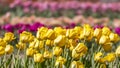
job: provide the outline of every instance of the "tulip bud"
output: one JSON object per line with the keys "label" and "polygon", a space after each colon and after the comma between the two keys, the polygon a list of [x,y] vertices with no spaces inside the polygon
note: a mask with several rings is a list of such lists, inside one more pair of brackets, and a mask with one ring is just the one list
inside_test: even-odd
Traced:
{"label": "tulip bud", "polygon": [[1,46],[0,47],[0,56],[4,55],[5,53],[5,48]]}
{"label": "tulip bud", "polygon": [[107,56],[103,57],[105,58],[107,62],[113,62],[114,61],[116,57],[114,53],[108,53]]}
{"label": "tulip bud", "polygon": [[46,40],[46,46],[53,46],[54,41],[52,40]]}
{"label": "tulip bud", "polygon": [[8,54],[12,53],[14,49],[13,46],[9,45],[8,44],[5,48],[5,52]]}
{"label": "tulip bud", "polygon": [[36,52],[37,54],[37,50],[36,50],[32,48],[27,48],[26,53],[27,56],[32,57]]}
{"label": "tulip bud", "polygon": [[105,44],[109,42],[109,37],[104,35],[103,35],[100,37],[99,44]]}
{"label": "tulip bud", "polygon": [[51,40],[55,39],[55,32],[51,29],[49,29],[46,34],[46,38]]}
{"label": "tulip bud", "polygon": [[63,47],[65,45],[66,41],[66,40],[65,36],[61,35],[60,35],[54,40],[54,44],[58,46]]}
{"label": "tulip bud", "polygon": [[102,30],[102,35],[104,35],[109,36],[109,35],[111,32],[109,28],[107,27],[103,27]]}
{"label": "tulip bud", "polygon": [[111,51],[112,47],[112,44],[110,43],[106,44],[101,46],[103,47],[104,51],[109,52],[107,51]]}
{"label": "tulip bud", "polygon": [[3,39],[4,40],[7,42],[10,42],[15,39],[14,34],[10,32],[6,32],[8,33],[5,33],[5,35]]}
{"label": "tulip bud", "polygon": [[55,27],[54,30],[57,36],[60,35],[65,35],[66,34],[66,30],[60,27]]}
{"label": "tulip bud", "polygon": [[44,58],[48,59],[51,58],[52,58],[52,53],[51,53],[47,50],[45,50],[44,54]]}
{"label": "tulip bud", "polygon": [[120,46],[118,46],[115,53],[119,58],[120,56]]}
{"label": "tulip bud", "polygon": [[57,59],[55,63],[55,67],[59,66],[57,67],[62,68],[63,68],[64,63],[65,65],[66,59],[60,56],[58,57],[57,58]]}
{"label": "tulip bud", "polygon": [[0,38],[0,46],[5,47],[6,47],[7,43],[7,42]]}
{"label": "tulip bud", "polygon": [[62,48],[58,47],[53,47],[53,55],[58,56],[60,56],[62,53]]}
{"label": "tulip bud", "polygon": [[26,43],[19,42],[20,43],[16,44],[16,47],[21,50],[22,50],[26,48]]}
{"label": "tulip bud", "polygon": [[102,34],[102,30],[97,28],[97,29],[94,30],[94,37],[100,37]]}
{"label": "tulip bud", "polygon": [[71,64],[70,68],[84,68],[84,67],[83,63],[82,63],[78,61],[73,61]]}
{"label": "tulip bud", "polygon": [[34,55],[34,62],[38,62],[42,63],[44,60],[43,55],[39,53],[35,54]]}
{"label": "tulip bud", "polygon": [[116,34],[112,33],[111,32],[109,36],[110,40],[110,41],[114,42],[118,42],[119,40],[119,36]]}

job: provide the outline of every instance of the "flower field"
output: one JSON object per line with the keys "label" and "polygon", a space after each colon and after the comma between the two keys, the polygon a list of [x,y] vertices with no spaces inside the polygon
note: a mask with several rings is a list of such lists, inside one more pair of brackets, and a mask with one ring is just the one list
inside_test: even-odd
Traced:
{"label": "flower field", "polygon": [[114,2],[110,3],[98,2],[93,3],[93,2],[69,1],[59,1],[61,2],[53,1],[38,1],[38,0],[33,2],[32,0],[9,0],[12,1],[8,4],[3,4],[1,0],[0,1],[0,68],[120,68],[120,11],[119,6],[120,8],[120,2]]}

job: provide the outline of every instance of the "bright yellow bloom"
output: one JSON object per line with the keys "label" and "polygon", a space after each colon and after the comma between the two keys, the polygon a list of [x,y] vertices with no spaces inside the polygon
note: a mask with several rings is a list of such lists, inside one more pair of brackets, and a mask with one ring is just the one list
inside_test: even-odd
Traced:
{"label": "bright yellow bloom", "polygon": [[36,49],[32,48],[27,48],[26,53],[27,56],[31,57],[38,52]]}
{"label": "bright yellow bloom", "polygon": [[116,58],[115,53],[109,53],[103,58],[105,58],[107,62],[113,62],[115,59]]}
{"label": "bright yellow bloom", "polygon": [[53,55],[58,56],[60,56],[61,55],[63,50],[61,50],[63,49],[57,46],[55,47],[53,47]]}
{"label": "bright yellow bloom", "polygon": [[65,45],[66,41],[66,40],[65,36],[61,35],[60,35],[54,40],[54,44],[57,46],[60,46],[61,47]]}
{"label": "bright yellow bloom", "polygon": [[112,47],[112,44],[110,43],[106,44],[101,46],[103,47],[104,51],[109,52],[107,51],[111,51]]}
{"label": "bright yellow bloom", "polygon": [[74,48],[72,51],[72,58],[77,59],[78,59],[83,55],[80,55],[80,53],[77,53]]}
{"label": "bright yellow bloom", "polygon": [[16,47],[21,50],[22,50],[26,48],[26,43],[19,42],[20,43],[16,44]]}
{"label": "bright yellow bloom", "polygon": [[103,35],[100,37],[99,44],[106,44],[110,42],[110,40],[108,36]]}
{"label": "bright yellow bloom", "polygon": [[42,49],[44,45],[44,41],[40,41],[36,38],[35,37],[34,41],[31,42],[29,46],[29,47],[38,49]]}
{"label": "bright yellow bloom", "polygon": [[7,42],[0,38],[0,46],[5,47],[6,47],[7,43]]}
{"label": "bright yellow bloom", "polygon": [[40,63],[44,61],[43,55],[39,53],[35,54],[34,55],[34,62],[40,62]]}
{"label": "bright yellow bloom", "polygon": [[14,34],[10,32],[6,32],[8,33],[5,33],[3,40],[7,41],[5,42],[10,42],[15,39]]}
{"label": "bright yellow bloom", "polygon": [[53,40],[48,40],[47,38],[46,42],[46,46],[53,46],[54,42]]}
{"label": "bright yellow bloom", "polygon": [[12,53],[14,51],[14,47],[11,45],[7,45],[5,48],[5,52],[8,54]]}
{"label": "bright yellow bloom", "polygon": [[69,68],[85,68],[83,64],[84,63],[82,63],[78,61],[74,61],[71,63],[71,67]]}
{"label": "bright yellow bloom", "polygon": [[20,42],[27,43],[25,42],[30,42],[34,40],[34,36],[29,32],[25,31],[21,33],[20,36]]}
{"label": "bright yellow bloom", "polygon": [[70,46],[70,50],[72,50],[76,47],[77,43],[77,40],[69,39],[68,40],[66,45],[65,45],[68,49]]}
{"label": "bright yellow bloom", "polygon": [[82,29],[82,27],[78,26],[77,25],[74,29],[78,34],[79,35]]}
{"label": "bright yellow bloom", "polygon": [[99,61],[103,55],[103,53],[101,52],[97,52],[99,53],[95,54],[94,59],[95,61]]}
{"label": "bright yellow bloom", "polygon": [[103,27],[102,30],[102,34],[108,36],[109,36],[109,35],[111,32],[111,30],[107,27]]}
{"label": "bright yellow bloom", "polygon": [[56,67],[59,66],[59,68],[63,68],[64,63],[65,65],[66,59],[60,56],[58,57],[57,58],[55,64]]}
{"label": "bright yellow bloom", "polygon": [[0,56],[4,55],[5,53],[5,48],[1,46],[0,47]]}
{"label": "bright yellow bloom", "polygon": [[49,29],[46,34],[46,38],[51,40],[55,39],[56,35],[55,37],[55,32],[51,29]]}
{"label": "bright yellow bloom", "polygon": [[119,37],[118,34],[110,33],[110,36],[109,34],[110,41],[114,42],[118,42],[119,41]]}
{"label": "bright yellow bloom", "polygon": [[42,28],[38,28],[38,30],[36,36],[39,40],[47,39],[46,38],[46,34],[48,30],[48,28],[46,27],[40,27]]}
{"label": "bright yellow bloom", "polygon": [[120,57],[120,46],[118,46],[116,50],[115,54]]}
{"label": "bright yellow bloom", "polygon": [[66,29],[64,29],[60,27],[55,27],[54,30],[57,36],[60,35],[65,35],[66,33]]}
{"label": "bright yellow bloom", "polygon": [[91,26],[87,24],[83,26],[83,35],[84,37],[88,37],[92,34],[90,33],[94,30],[90,27]]}
{"label": "bright yellow bloom", "polygon": [[87,53],[88,48],[87,47],[87,46],[83,44],[85,43],[80,43],[75,47],[75,51],[79,53]]}
{"label": "bright yellow bloom", "polygon": [[71,39],[75,39],[79,38],[79,34],[76,30],[72,29],[67,29],[66,33],[66,37],[70,38]]}
{"label": "bright yellow bloom", "polygon": [[52,58],[52,53],[47,50],[45,50],[44,54],[44,58],[48,58],[46,59]]}
{"label": "bright yellow bloom", "polygon": [[98,28],[94,30],[94,35],[92,36],[96,37],[100,37],[102,34],[102,30]]}

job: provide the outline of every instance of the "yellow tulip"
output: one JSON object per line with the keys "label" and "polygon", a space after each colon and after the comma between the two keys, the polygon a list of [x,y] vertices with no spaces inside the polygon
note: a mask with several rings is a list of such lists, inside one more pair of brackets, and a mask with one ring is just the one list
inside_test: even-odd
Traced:
{"label": "yellow tulip", "polygon": [[61,50],[63,49],[57,46],[55,47],[53,47],[53,55],[58,56],[60,56],[61,55],[63,50]]}
{"label": "yellow tulip", "polygon": [[59,66],[59,68],[63,68],[64,63],[65,65],[66,59],[60,56],[58,57],[57,58],[55,64],[56,67]]}
{"label": "yellow tulip", "polygon": [[20,36],[20,42],[26,43],[27,42],[32,42],[34,40],[34,36],[29,32],[25,31],[21,33]]}
{"label": "yellow tulip", "polygon": [[63,47],[65,45],[66,41],[66,40],[65,36],[61,35],[60,35],[54,40],[54,44],[57,46]]}
{"label": "yellow tulip", "polygon": [[74,29],[78,34],[79,35],[82,29],[82,27],[78,26],[77,25]]}
{"label": "yellow tulip", "polygon": [[49,40],[47,39],[45,44],[47,45],[45,46],[53,46],[54,42],[53,40]]}
{"label": "yellow tulip", "polygon": [[105,58],[107,62],[113,62],[115,59],[116,58],[115,53],[109,53],[103,58]]}
{"label": "yellow tulip", "polygon": [[112,44],[110,43],[106,44],[101,46],[103,47],[104,51],[109,52],[107,51],[111,51],[112,47]]}
{"label": "yellow tulip", "polygon": [[6,47],[7,43],[7,42],[0,38],[0,46],[5,47]]}
{"label": "yellow tulip", "polygon": [[5,48],[1,46],[0,47],[0,56],[4,55],[5,53]]}
{"label": "yellow tulip", "polygon": [[79,53],[87,53],[88,48],[87,47],[87,46],[83,44],[85,43],[80,43],[75,47],[75,51]]}
{"label": "yellow tulip", "polygon": [[5,48],[5,52],[8,54],[12,53],[14,51],[14,47],[11,45],[7,45]]}
{"label": "yellow tulip", "polygon": [[109,35],[111,32],[111,30],[107,27],[103,27],[102,30],[102,34],[108,36],[109,36]]}
{"label": "yellow tulip", "polygon": [[38,52],[36,51],[38,50],[36,50],[32,48],[27,48],[26,53],[27,56],[31,57]]}
{"label": "yellow tulip", "polygon": [[66,33],[66,29],[64,29],[60,27],[55,27],[54,30],[57,36],[60,35],[65,35]]}
{"label": "yellow tulip", "polygon": [[56,35],[55,37],[55,32],[51,29],[49,29],[46,34],[46,38],[51,40],[55,39]]}
{"label": "yellow tulip", "polygon": [[10,32],[6,32],[8,33],[5,33],[3,40],[7,41],[5,42],[10,42],[15,39],[14,34]]}
{"label": "yellow tulip", "polygon": [[67,29],[66,33],[66,37],[70,38],[71,39],[75,39],[79,38],[79,34],[76,30],[72,29]]}
{"label": "yellow tulip", "polygon": [[48,28],[46,27],[40,27],[42,28],[38,28],[38,30],[36,36],[39,40],[47,39],[46,38],[46,34],[48,30]]}
{"label": "yellow tulip", "polygon": [[16,47],[21,50],[22,50],[26,48],[26,43],[19,42],[20,43],[16,44]]}
{"label": "yellow tulip", "polygon": [[43,55],[39,53],[35,54],[34,55],[34,62],[37,62],[42,63],[44,60]]}
{"label": "yellow tulip", "polygon": [[73,49],[72,52],[72,58],[76,59],[80,59],[81,55],[74,50],[76,49]]}
{"label": "yellow tulip", "polygon": [[52,58],[52,53],[51,53],[47,50],[45,50],[44,54],[44,58],[48,59],[51,58]]}
{"label": "yellow tulip", "polygon": [[119,41],[119,37],[118,34],[110,33],[110,36],[109,34],[110,41],[114,42],[118,42]]}
{"label": "yellow tulip", "polygon": [[120,56],[120,46],[118,46],[115,52],[115,53],[119,58]]}
{"label": "yellow tulip", "polygon": [[78,61],[72,61],[72,64],[71,62],[70,68],[85,68],[83,64],[84,63],[82,63]]}
{"label": "yellow tulip", "polygon": [[91,33],[93,30],[90,26],[91,25],[86,24],[88,25],[84,25],[83,28],[83,36],[85,37],[89,37]]}
{"label": "yellow tulip", "polygon": [[108,36],[103,35],[100,37],[99,44],[105,44],[110,42],[110,40]]}
{"label": "yellow tulip", "polygon": [[99,61],[103,55],[103,53],[101,52],[97,52],[99,53],[95,54],[94,59],[95,61]]}
{"label": "yellow tulip", "polygon": [[102,34],[102,30],[98,28],[94,30],[94,35],[92,36],[96,37],[100,37]]}

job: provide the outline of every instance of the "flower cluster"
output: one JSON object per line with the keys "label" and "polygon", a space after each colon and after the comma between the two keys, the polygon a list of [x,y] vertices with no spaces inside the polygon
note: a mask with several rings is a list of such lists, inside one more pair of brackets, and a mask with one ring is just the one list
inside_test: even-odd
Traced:
{"label": "flower cluster", "polygon": [[[16,66],[21,66],[21,63],[23,63],[22,67],[27,67],[31,66],[39,68],[48,68],[46,67],[54,68],[52,67],[59,68],[85,68],[89,67],[96,68],[102,67],[100,68],[107,67],[111,67],[109,68],[117,67],[119,66],[120,46],[118,46],[120,42],[120,38],[119,35],[113,32],[107,27],[98,28],[94,29],[94,28],[87,24],[86,24],[82,26],[75,26],[74,28],[66,29],[65,29],[61,27],[55,27],[52,29],[45,27],[38,28],[37,32],[34,34],[33,34],[30,32],[24,31],[21,33],[20,34],[19,39],[18,37],[14,37],[14,34],[9,32],[4,34],[6,35],[2,38],[1,37],[0,52],[1,57],[4,56],[6,56],[2,58],[4,58],[9,54],[12,56],[8,58],[13,58],[14,61],[8,64],[9,68],[11,66],[18,67]],[[13,44],[17,46],[13,46],[9,45],[8,47],[8,44],[12,44],[12,40],[14,42]],[[17,49],[16,48],[17,53],[12,51],[16,49],[12,47],[16,47]],[[16,43],[14,39],[18,40],[17,41],[17,43]],[[8,62],[2,61],[0,61],[6,63]],[[6,66],[6,64],[3,65]],[[5,53],[4,51],[5,49]]]}

